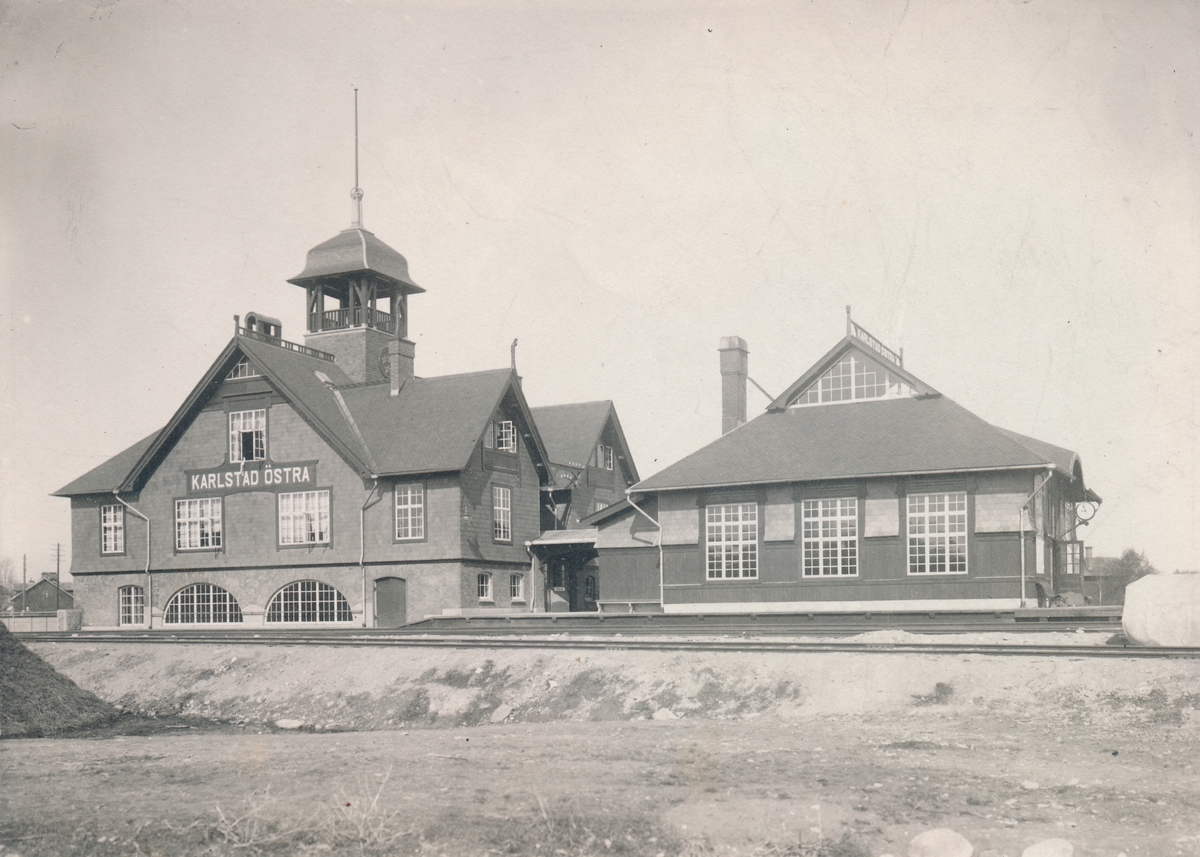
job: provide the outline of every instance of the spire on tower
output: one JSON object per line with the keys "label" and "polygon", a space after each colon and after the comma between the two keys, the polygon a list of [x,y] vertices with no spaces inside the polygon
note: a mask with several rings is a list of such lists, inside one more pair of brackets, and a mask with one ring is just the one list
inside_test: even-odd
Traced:
{"label": "spire on tower", "polygon": [[352,221],[351,228],[363,228],[362,202],[363,192],[359,185],[359,155],[358,122],[358,88],[354,86],[354,124],[355,132],[354,161],[355,165],[354,186],[351,191],[352,207]]}

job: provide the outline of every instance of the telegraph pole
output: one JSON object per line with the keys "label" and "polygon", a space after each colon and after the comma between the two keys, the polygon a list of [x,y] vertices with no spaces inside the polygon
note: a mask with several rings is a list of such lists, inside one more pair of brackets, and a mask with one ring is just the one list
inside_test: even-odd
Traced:
{"label": "telegraph pole", "polygon": [[61,582],[61,543],[56,543],[56,573],[55,577],[56,599],[56,613],[60,606]]}

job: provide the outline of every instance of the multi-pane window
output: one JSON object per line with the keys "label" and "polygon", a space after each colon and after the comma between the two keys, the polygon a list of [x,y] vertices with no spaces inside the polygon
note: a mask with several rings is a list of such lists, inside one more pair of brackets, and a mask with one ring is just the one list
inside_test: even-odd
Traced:
{"label": "multi-pane window", "polygon": [[524,601],[524,579],[522,574],[511,574],[509,578],[509,589],[510,599],[514,601]]}
{"label": "multi-pane window", "polygon": [[511,541],[511,493],[511,488],[502,486],[493,486],[492,490],[493,500],[493,536],[495,541]]}
{"label": "multi-pane window", "polygon": [[102,505],[101,510],[102,553],[109,554],[118,554],[124,552],[124,508],[120,505]]}
{"label": "multi-pane window", "polygon": [[501,451],[516,452],[514,424],[511,420],[490,422],[484,435],[484,447],[491,449],[497,449]]}
{"label": "multi-pane window", "polygon": [[266,622],[348,622],[354,619],[347,599],[333,586],[313,580],[305,580],[291,583],[278,592],[268,604]]}
{"label": "multi-pane window", "polygon": [[328,544],[330,540],[330,490],[315,491],[288,493],[281,493],[278,497],[279,531],[279,541],[281,545]]}
{"label": "multi-pane window", "polygon": [[492,576],[488,573],[479,573],[477,576],[477,594],[480,601],[492,601]]}
{"label": "multi-pane window", "polygon": [[234,598],[225,590],[215,585],[204,583],[198,583],[186,587],[175,594],[168,603],[164,615],[165,624],[186,624],[239,623],[243,621],[240,607]]}
{"label": "multi-pane window", "polygon": [[802,393],[796,401],[797,404],[812,404],[907,395],[910,389],[900,378],[877,363],[859,354],[852,352],[847,354]]}
{"label": "multi-pane window", "polygon": [[260,374],[252,368],[247,358],[243,356],[234,367],[228,375],[228,380],[234,380],[242,378],[256,377]]}
{"label": "multi-pane window", "polygon": [[219,548],[222,544],[222,502],[220,498],[204,498],[202,499],[178,500],[175,505],[176,549],[181,550]]}
{"label": "multi-pane window", "polygon": [[418,482],[408,484],[398,484],[395,489],[395,540],[419,540],[424,538],[425,532],[424,486]]}
{"label": "multi-pane window", "polygon": [[597,467],[610,471],[614,469],[614,458],[613,447],[605,444],[599,444],[597,447]]}
{"label": "multi-pane window", "polygon": [[144,618],[145,604],[145,595],[143,587],[134,585],[119,587],[118,593],[119,605],[119,625],[142,625],[146,622]]}
{"label": "multi-pane window", "polygon": [[757,558],[758,536],[756,503],[709,505],[706,511],[707,557],[707,579],[744,578],[757,578]]}
{"label": "multi-pane window", "polygon": [[584,599],[592,601],[596,600],[597,595],[596,578],[590,575],[585,577],[584,586]]}
{"label": "multi-pane window", "polygon": [[1070,575],[1077,575],[1081,573],[1083,543],[1078,541],[1070,541],[1063,544],[1064,552],[1064,573]]}
{"label": "multi-pane window", "polygon": [[233,412],[229,413],[230,455],[230,462],[262,460],[266,458],[266,409]]}
{"label": "multi-pane window", "polygon": [[802,505],[803,576],[807,577],[828,576],[852,576],[857,574],[858,503],[856,497],[831,499],[805,500]]}
{"label": "multi-pane window", "polygon": [[908,495],[907,502],[908,563],[909,574],[967,574],[967,505],[965,492]]}

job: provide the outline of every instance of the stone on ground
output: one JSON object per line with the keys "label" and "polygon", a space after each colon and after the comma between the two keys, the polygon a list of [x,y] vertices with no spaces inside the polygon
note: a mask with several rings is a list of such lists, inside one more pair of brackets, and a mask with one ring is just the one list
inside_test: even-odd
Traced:
{"label": "stone on ground", "polygon": [[303,728],[304,724],[304,721],[297,719],[280,719],[275,721],[275,724],[278,728],[291,730]]}
{"label": "stone on ground", "polygon": [[944,828],[938,828],[921,833],[910,842],[908,857],[971,857],[974,851],[973,845],[963,836],[952,830]]}
{"label": "stone on ground", "polygon": [[1068,841],[1057,838],[1051,838],[1031,845],[1022,852],[1022,857],[1073,857],[1074,851],[1073,845]]}
{"label": "stone on ground", "polygon": [[1172,647],[1200,647],[1200,574],[1152,574],[1132,583],[1126,589],[1122,620],[1124,634],[1130,641],[1140,645]]}

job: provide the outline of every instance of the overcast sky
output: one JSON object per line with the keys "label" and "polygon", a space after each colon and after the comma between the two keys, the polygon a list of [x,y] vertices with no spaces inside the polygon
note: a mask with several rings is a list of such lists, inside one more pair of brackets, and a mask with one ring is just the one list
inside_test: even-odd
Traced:
{"label": "overcast sky", "polygon": [[[303,341],[304,292],[285,280],[301,271],[307,250],[349,225],[353,164],[353,89],[360,87],[361,169],[366,227],[405,255],[424,293],[410,300],[420,376],[506,367],[513,338],[531,405],[612,398],[643,478],[717,437],[720,427],[719,337],[738,334],[750,343],[750,376],[777,395],[844,335],[844,311],[905,356],[905,368],[989,422],[1078,451],[1087,483],[1106,501],[1083,537],[1102,556],[1135,546],[1162,570],[1199,569],[1197,368],[1200,364],[1200,160],[1200,6],[1194,2],[937,2],[337,2],[10,2],[0,5],[0,276],[3,337],[0,556],[29,559],[30,575],[53,569],[54,543],[70,544],[69,501],[47,495],[164,424],[232,336],[233,315],[256,311],[282,318],[285,338]],[[752,389],[751,414],[768,402]]]}

